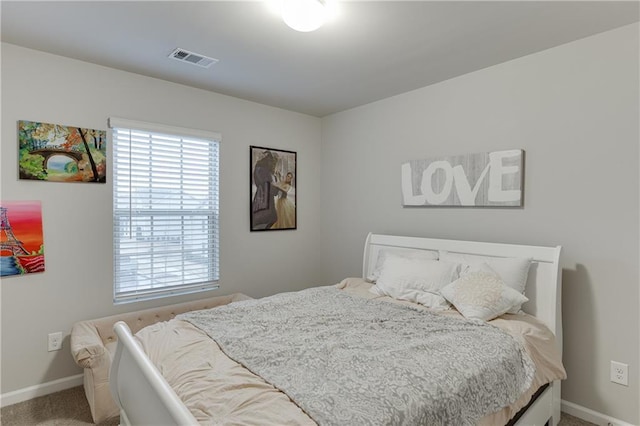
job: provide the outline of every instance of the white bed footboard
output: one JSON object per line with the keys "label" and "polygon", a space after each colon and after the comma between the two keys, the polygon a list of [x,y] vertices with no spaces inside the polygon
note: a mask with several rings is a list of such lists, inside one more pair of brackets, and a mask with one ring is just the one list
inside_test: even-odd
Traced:
{"label": "white bed footboard", "polygon": [[110,386],[112,395],[121,412],[120,425],[151,426],[159,426],[182,425],[186,426],[199,424],[146,355],[132,334],[126,323],[120,321],[113,326],[118,338],[118,344],[110,372]]}

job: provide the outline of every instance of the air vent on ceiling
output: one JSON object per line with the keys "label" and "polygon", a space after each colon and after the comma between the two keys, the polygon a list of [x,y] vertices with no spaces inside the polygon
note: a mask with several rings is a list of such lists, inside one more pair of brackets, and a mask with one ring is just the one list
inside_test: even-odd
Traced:
{"label": "air vent on ceiling", "polygon": [[180,48],[176,48],[168,57],[180,61],[189,63],[205,68],[209,68],[213,64],[218,62],[218,59],[211,58],[206,56],[185,50]]}

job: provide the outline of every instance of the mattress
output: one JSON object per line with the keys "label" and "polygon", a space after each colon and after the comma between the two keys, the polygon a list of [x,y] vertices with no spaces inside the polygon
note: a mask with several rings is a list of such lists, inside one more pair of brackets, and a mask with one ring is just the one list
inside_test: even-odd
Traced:
{"label": "mattress", "polygon": [[[170,321],[158,323],[141,330],[136,336],[146,353],[181,399],[200,423],[208,425],[316,425],[315,421],[293,402],[287,395],[227,356],[206,333],[187,321],[175,319]],[[554,335],[538,319],[526,314],[506,314],[488,323],[507,332],[521,343],[535,366],[535,373],[530,387],[509,406],[481,418],[479,425],[503,425],[528,403],[534,393],[543,385],[567,377],[555,344]],[[409,305],[417,309],[427,309],[420,305],[370,293],[371,284],[361,279],[349,278],[334,286],[349,294],[368,299],[376,299],[390,303]],[[453,310],[439,311],[439,315],[462,317],[457,311]]]}

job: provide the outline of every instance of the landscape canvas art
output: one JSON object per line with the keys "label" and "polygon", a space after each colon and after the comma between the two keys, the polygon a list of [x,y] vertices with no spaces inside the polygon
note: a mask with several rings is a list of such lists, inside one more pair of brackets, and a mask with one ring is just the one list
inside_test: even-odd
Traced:
{"label": "landscape canvas art", "polygon": [[287,230],[297,228],[296,184],[297,174],[297,156],[296,152],[251,146],[250,150],[251,190],[250,214],[251,220],[251,231]]}
{"label": "landscape canvas art", "polygon": [[64,182],[95,182],[102,183],[106,182],[106,131],[100,130],[29,121],[18,121],[19,153],[19,179]]}
{"label": "landscape canvas art", "polygon": [[45,269],[41,203],[37,201],[0,201],[0,276],[22,275],[29,273],[43,272]]}

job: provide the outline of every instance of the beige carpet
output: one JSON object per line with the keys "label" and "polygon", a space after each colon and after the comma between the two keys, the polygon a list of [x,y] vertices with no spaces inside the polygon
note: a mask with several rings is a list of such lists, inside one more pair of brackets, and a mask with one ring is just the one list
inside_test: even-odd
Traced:
{"label": "beige carpet", "polygon": [[[0,409],[0,424],[4,426],[34,426],[38,425],[49,426],[77,426],[93,424],[82,386],[70,389],[9,406]],[[589,426],[593,424],[563,413],[559,426]],[[100,426],[117,426],[119,417],[100,423]]]}
{"label": "beige carpet", "polygon": [[[0,410],[0,425],[5,426],[33,426],[37,425],[54,426],[70,426],[93,425],[88,403],[85,396],[83,387],[79,386],[66,390],[5,407]],[[118,417],[100,423],[100,426],[116,426],[120,423]]]}

